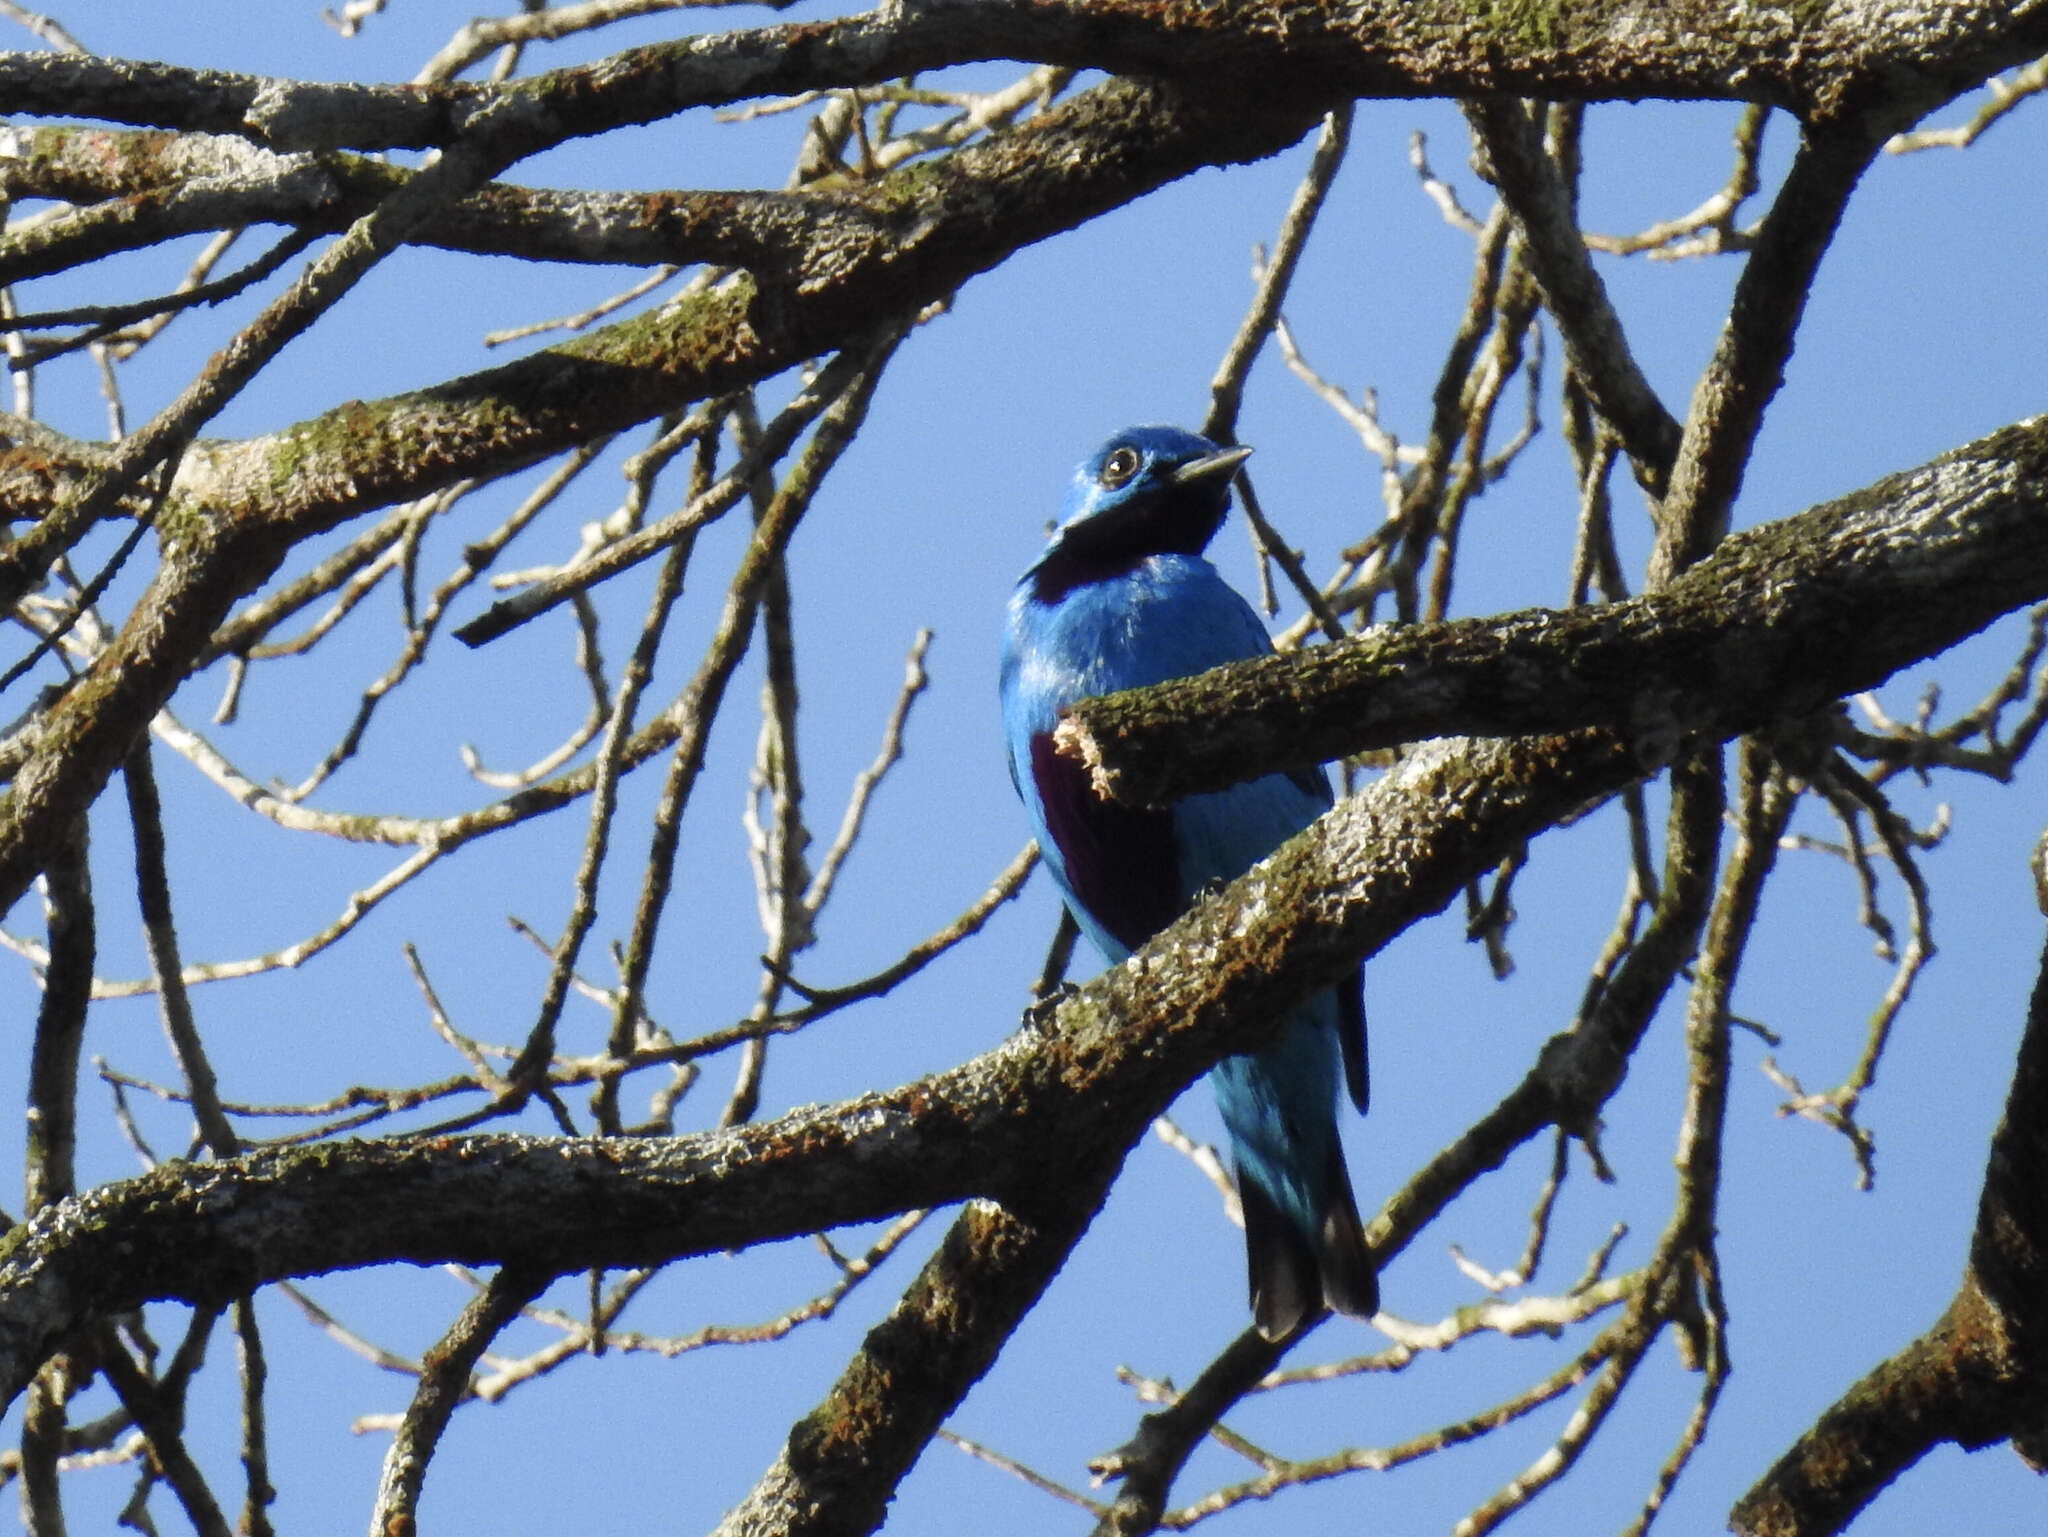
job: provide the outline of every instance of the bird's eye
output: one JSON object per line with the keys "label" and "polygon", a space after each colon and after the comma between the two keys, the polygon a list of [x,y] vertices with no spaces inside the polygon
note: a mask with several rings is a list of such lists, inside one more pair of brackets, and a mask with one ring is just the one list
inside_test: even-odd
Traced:
{"label": "bird's eye", "polygon": [[1105,487],[1114,488],[1122,486],[1136,474],[1141,465],[1140,455],[1132,448],[1124,447],[1115,450],[1106,458],[1098,478]]}

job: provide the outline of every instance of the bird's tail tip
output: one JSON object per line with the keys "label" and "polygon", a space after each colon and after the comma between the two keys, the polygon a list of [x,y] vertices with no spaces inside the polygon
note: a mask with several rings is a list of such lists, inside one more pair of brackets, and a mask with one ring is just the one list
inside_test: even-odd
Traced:
{"label": "bird's tail tip", "polygon": [[1379,1291],[1375,1261],[1363,1233],[1340,1150],[1333,1143],[1322,1219],[1313,1242],[1255,1181],[1246,1179],[1240,1167],[1238,1184],[1245,1218],[1251,1301],[1255,1327],[1270,1342],[1287,1338],[1324,1308],[1366,1320],[1379,1311]]}
{"label": "bird's tail tip", "polygon": [[1367,1320],[1379,1312],[1379,1291],[1376,1262],[1364,1238],[1360,1222],[1347,1187],[1326,1212],[1320,1234],[1317,1254],[1323,1301],[1332,1311]]}

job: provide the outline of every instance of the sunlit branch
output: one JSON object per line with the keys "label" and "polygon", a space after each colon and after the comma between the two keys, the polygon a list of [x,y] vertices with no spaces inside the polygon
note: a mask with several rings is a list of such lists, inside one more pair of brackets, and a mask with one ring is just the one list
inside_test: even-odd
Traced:
{"label": "sunlit branch", "polygon": [[70,52],[83,54],[89,51],[60,23],[49,16],[31,10],[13,0],[0,0],[0,14],[22,26],[52,46]]}
{"label": "sunlit branch", "polygon": [[1419,129],[1410,134],[1408,159],[1422,190],[1436,206],[1448,225],[1476,238],[1483,236],[1485,224],[1465,209],[1455,188],[1435,174],[1427,155],[1427,136]]}
{"label": "sunlit branch", "polygon": [[[622,1061],[654,1026],[645,1009],[645,989],[661,915],[669,893],[680,822],[681,800],[673,761],[657,806],[630,934],[623,954],[616,953],[619,985],[609,1002],[611,1019],[606,1055]],[[693,501],[711,484],[720,441],[719,425],[726,419],[722,409],[717,415],[705,415],[696,434],[686,437],[680,422],[627,462],[628,508],[644,507],[656,478],[686,444],[692,448],[686,495]],[[590,1105],[601,1133],[612,1134],[619,1130],[618,1077],[615,1072],[603,1076]],[[695,1075],[695,1065],[686,1062],[675,1083],[676,1096],[687,1090]]]}
{"label": "sunlit branch", "polygon": [[[303,782],[283,793],[285,801],[303,802],[359,750],[377,707],[419,667],[451,601],[464,592],[503,547],[601,448],[601,444],[572,456],[543,489],[528,499],[486,539],[465,545],[463,562],[435,589],[422,613],[407,603],[405,638],[398,657],[362,691],[356,711],[342,737]],[[312,644],[364,596],[373,578],[413,557],[430,522],[443,516],[476,486],[466,480],[418,504],[394,548],[355,579],[344,597],[303,640],[304,645]],[[248,654],[252,660],[278,654],[270,648],[253,648]]]}
{"label": "sunlit branch", "polygon": [[[1823,1093],[1809,1093],[1767,1057],[1763,1065],[1767,1075],[1789,1094],[1779,1114],[1796,1114],[1841,1132],[1849,1141],[1857,1163],[1859,1188],[1869,1188],[1874,1179],[1875,1138],[1855,1117],[1862,1093],[1872,1085],[1891,1031],[1921,971],[1934,954],[1931,899],[1912,849],[1920,839],[1876,786],[1838,757],[1823,761],[1816,787],[1835,804],[1849,832],[1842,851],[1858,872],[1863,924],[1878,936],[1880,956],[1895,963],[1893,976],[1869,1023],[1862,1053],[1841,1084]],[[1856,811],[1868,811],[1877,840],[1876,848],[1897,873],[1908,892],[1909,912],[1907,942],[1901,951],[1892,926],[1876,907],[1876,876],[1854,820]]]}
{"label": "sunlit branch", "polygon": [[1573,456],[1578,475],[1579,513],[1568,592],[1569,607],[1591,602],[1596,585],[1603,601],[1620,601],[1629,595],[1614,536],[1610,474],[1622,447],[1609,426],[1594,413],[1591,402],[1576,375],[1567,369],[1563,386],[1562,433]]}
{"label": "sunlit branch", "polygon": [[656,1355],[667,1360],[711,1346],[763,1344],[783,1339],[800,1327],[831,1318],[849,1294],[871,1277],[919,1228],[929,1213],[915,1210],[897,1219],[861,1254],[841,1261],[839,1277],[830,1288],[781,1314],[757,1324],[705,1326],[683,1335],[657,1336],[610,1328],[628,1295],[623,1286],[651,1279],[651,1273],[635,1272],[602,1309],[598,1325],[601,1333],[594,1343],[590,1323],[551,1310],[528,1308],[529,1316],[563,1332],[563,1338],[530,1355],[508,1363],[473,1385],[476,1398],[496,1403],[520,1384],[533,1380],[596,1343],[604,1350]]}
{"label": "sunlit branch", "polygon": [[[1924,774],[1932,767],[1958,768],[2007,783],[2048,722],[2048,668],[2040,665],[2048,647],[2048,607],[2038,607],[2030,614],[2026,639],[2008,672],[1980,702],[1937,729],[1931,723],[1934,700],[1925,698],[1914,722],[1893,720],[1870,691],[1858,695],[1854,701],[1877,735],[1856,731],[1845,722],[1837,730],[1843,749],[1876,765],[1869,779],[1880,787],[1896,774],[1909,769]],[[2024,703],[2019,721],[2006,725],[2005,712]],[[1982,747],[1967,745],[1981,739]]]}
{"label": "sunlit branch", "polygon": [[1623,1531],[1620,1537],[1642,1537],[1664,1504],[1670,1492],[1704,1440],[1705,1432],[1732,1370],[1727,1344],[1728,1316],[1720,1285],[1718,1266],[1710,1254],[1697,1259],[1706,1303],[1701,1310],[1705,1348],[1700,1395],[1676,1443],[1662,1466],[1638,1516]]}
{"label": "sunlit branch", "polygon": [[[285,1146],[314,1141],[359,1129],[392,1115],[460,1094],[483,1092],[484,1087],[475,1077],[467,1076],[396,1088],[357,1085],[324,1102],[292,1105],[270,1105],[223,1100],[223,1108],[230,1116],[250,1118],[330,1118],[323,1124],[273,1138],[243,1137],[251,1147]],[[182,1091],[123,1073],[101,1062],[96,1064],[98,1076],[111,1087],[123,1090],[133,1089],[169,1103],[185,1103],[187,1096]],[[511,1051],[502,1053],[508,1061]]]}
{"label": "sunlit branch", "polygon": [[285,1281],[277,1289],[298,1307],[310,1323],[342,1347],[383,1371],[416,1379],[421,1371],[419,1363],[378,1346],[348,1328],[298,1286]]}
{"label": "sunlit branch", "polygon": [[496,347],[552,331],[576,332],[583,330],[670,282],[681,269],[674,265],[664,264],[654,268],[648,275],[595,305],[572,314],[487,333],[482,339],[485,346]]}
{"label": "sunlit branch", "polygon": [[1168,1114],[1154,1119],[1152,1130],[1160,1141],[1188,1160],[1220,1196],[1225,1217],[1234,1227],[1243,1228],[1243,1213],[1234,1178],[1212,1144],[1195,1142]]}
{"label": "sunlit branch", "polygon": [[1457,1245],[1451,1245],[1451,1256],[1461,1272],[1490,1292],[1498,1293],[1523,1287],[1532,1279],[1541,1261],[1548,1234],[1551,1215],[1568,1170],[1570,1137],[1560,1129],[1555,1138],[1551,1167],[1540,1187],[1531,1214],[1529,1236],[1521,1258],[1505,1272],[1489,1271],[1468,1259]]}
{"label": "sunlit branch", "polygon": [[[554,41],[630,18],[674,10],[736,4],[742,0],[579,0],[513,16],[477,18],[465,23],[415,76],[415,84],[426,85],[452,80],[494,50],[540,41]],[[795,0],[744,0],[750,5],[773,10],[786,9]]]}
{"label": "sunlit branch", "polygon": [[[495,1070],[489,1061],[490,1054],[474,1040],[456,1029],[431,982],[416,948],[409,944],[404,948],[407,963],[426,1006],[430,1023],[435,1032],[468,1063],[478,1085],[498,1097],[504,1097],[509,1087],[506,1077]],[[498,1055],[508,1058],[513,1054],[508,1050],[501,1050]]]}
{"label": "sunlit branch", "polygon": [[[260,647],[273,629],[321,598],[348,587],[399,542],[417,515],[417,505],[407,502],[396,507],[304,573],[251,604],[220,628],[207,650],[196,661],[200,667],[221,656],[238,656]],[[324,617],[313,628],[323,634],[347,612],[340,602],[331,618]],[[312,641],[310,636],[278,644],[300,650]],[[342,600],[349,606],[361,599],[359,593]],[[381,571],[367,582],[381,580]]]}
{"label": "sunlit branch", "polygon": [[461,196],[528,149],[533,126],[530,112],[513,109],[480,116],[465,140],[376,209],[361,218],[229,344],[150,424],[115,448],[103,480],[61,501],[37,528],[0,552],[0,600],[10,604],[35,586],[56,556],[66,551],[153,467],[173,460],[198,430],[231,400],[289,343],[324,314],[436,207]]}
{"label": "sunlit branch", "polygon": [[885,775],[902,757],[903,734],[911,708],[930,682],[923,663],[933,637],[929,629],[918,630],[906,661],[904,682],[884,729],[882,742],[873,761],[856,775],[837,831],[802,895],[803,908],[815,919],[830,896],[839,873],[863,826],[871,800]]}
{"label": "sunlit branch", "polygon": [[767,1034],[789,1034],[855,1003],[885,995],[941,955],[979,931],[1000,906],[1015,897],[1038,860],[1036,846],[1028,846],[1017,855],[980,898],[951,923],[919,943],[892,965],[859,981],[830,988],[814,988],[786,979],[805,1001],[799,1008],[764,1020],[747,1019],[727,1028],[657,1050],[636,1055],[653,1060],[691,1060]]}
{"label": "sunlit branch", "polygon": [[555,948],[534,1025],[507,1077],[508,1093],[521,1099],[540,1084],[555,1053],[556,1031],[578,956],[597,914],[597,886],[610,842],[625,747],[641,697],[652,676],[656,655],[683,583],[695,540],[685,536],[673,545],[664,559],[640,634],[622,672],[596,761],[596,774],[583,853],[573,880],[571,909]]}
{"label": "sunlit branch", "polygon": [[[1426,599],[1418,616],[1423,622],[1440,622],[1448,616],[1465,511],[1474,498],[1484,493],[1489,482],[1487,444],[1501,396],[1512,382],[1522,362],[1525,343],[1534,357],[1540,360],[1540,343],[1527,340],[1533,334],[1540,337],[1535,321],[1538,296],[1526,265],[1523,245],[1511,242],[1493,303],[1493,315],[1486,342],[1474,359],[1462,396],[1463,425],[1433,516],[1432,560]],[[1502,450],[1503,462],[1511,460],[1518,447],[1511,445]]]}
{"label": "sunlit branch", "polygon": [[[1156,1525],[1182,1531],[1205,1518],[1251,1500],[1269,1498],[1284,1489],[1361,1471],[1386,1471],[1479,1438],[1521,1418],[1564,1395],[1599,1368],[1613,1346],[1605,1334],[1588,1351],[1522,1393],[1465,1420],[1384,1448],[1353,1448],[1326,1458],[1287,1463],[1280,1470],[1248,1482],[1220,1489],[1198,1501],[1161,1514]],[[1150,1530],[1151,1526],[1115,1520],[1116,1512],[1097,1528],[1098,1537],[1118,1537]]]}
{"label": "sunlit branch", "polygon": [[[1311,388],[1359,437],[1365,450],[1381,460],[1381,485],[1387,521],[1361,545],[1346,550],[1337,572],[1319,591],[1320,612],[1340,616],[1370,605],[1392,582],[1387,556],[1402,532],[1402,469],[1422,463],[1422,450],[1404,446],[1379,423],[1377,394],[1368,387],[1354,403],[1342,387],[1322,377],[1306,362],[1284,317],[1276,321],[1274,336],[1289,370]],[[1315,604],[1310,611],[1275,637],[1276,650],[1291,650],[1300,646],[1321,619]]]}
{"label": "sunlit branch", "polygon": [[[1029,109],[1042,113],[1065,91],[1077,72],[1067,67],[1047,66],[1029,71],[1008,86],[987,93],[929,92],[933,100],[959,109],[942,122],[900,133],[892,132],[870,150],[874,170],[886,171],[915,157],[958,146],[974,136],[1013,123]],[[871,90],[860,93],[872,102]]]}
{"label": "sunlit branch", "polygon": [[1524,333],[1524,357],[1520,370],[1524,386],[1523,395],[1524,407],[1520,420],[1507,440],[1485,456],[1475,470],[1476,485],[1483,490],[1501,480],[1541,430],[1541,404],[1545,354],[1544,327],[1533,319]]}
{"label": "sunlit branch", "polygon": [[[1598,1375],[1559,1436],[1521,1472],[1452,1527],[1453,1537],[1482,1537],[1528,1504],[1573,1467],[1613,1410],[1658,1330],[1649,1286],[1637,1289],[1625,1318],[1610,1326],[1581,1360],[1590,1369],[1598,1358]],[[1531,1392],[1547,1388],[1566,1374],[1561,1373]]]}

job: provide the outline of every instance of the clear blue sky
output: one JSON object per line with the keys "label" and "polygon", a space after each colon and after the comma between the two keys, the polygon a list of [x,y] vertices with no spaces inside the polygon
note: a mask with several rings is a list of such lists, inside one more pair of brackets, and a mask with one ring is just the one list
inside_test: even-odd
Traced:
{"label": "clear blue sky", "polygon": [[[993,693],[999,613],[1078,457],[1130,421],[1200,421],[1209,377],[1248,299],[1251,246],[1273,238],[1307,146],[1255,167],[1201,174],[982,277],[906,345],[793,553],[812,821],[828,835],[850,778],[871,757],[915,629],[932,627],[931,687],[802,978],[836,984],[879,967],[974,899],[1028,836],[1002,770]],[[1879,1139],[1877,1188],[1857,1195],[1841,1139],[1776,1111],[1755,1038],[1737,1033],[1721,1227],[1736,1375],[1660,1530],[1718,1531],[1731,1502],[1850,1381],[1934,1320],[1954,1289],[2042,935],[2024,868],[2044,807],[2037,763],[2013,787],[1897,786],[1916,821],[1951,801],[1956,831],[1927,858],[1940,945],[1863,1111]],[[2040,409],[2048,314],[2038,302],[2048,110],[2029,106],[1972,148],[1880,160],[1827,263],[1737,511],[1744,524],[1786,515]],[[457,1421],[430,1480],[423,1515],[441,1533],[706,1528],[747,1490],[942,1229],[939,1220],[841,1313],[776,1345],[580,1364]],[[471,850],[301,972],[196,995],[228,1097],[314,1100],[360,1080],[398,1084],[457,1069],[430,1031],[398,948],[413,940],[461,1026],[493,1041],[523,1037],[545,965],[504,923],[514,913],[552,934],[565,912],[580,815]],[[1050,1293],[953,1426],[1073,1484],[1142,1413],[1115,1368],[1187,1381],[1245,1323],[1240,1242],[1189,1165],[1148,1138]],[[1347,1130],[1353,1177],[1367,1212],[1519,1077],[1543,1038],[1567,1021],[1620,896],[1621,823],[1610,812],[1540,841],[1517,893],[1516,976],[1497,984],[1453,916],[1419,924],[1368,969],[1375,1113]],[[1428,131],[1437,168],[1483,210],[1453,107],[1362,104],[1350,156],[1288,308],[1307,355],[1415,441],[1469,276],[1470,240],[1441,222],[1405,163],[1410,130]],[[484,332],[583,308],[631,275],[422,253],[390,261],[215,424],[236,436],[485,365]],[[536,757],[581,715],[565,614],[474,656],[445,643],[317,804],[334,809],[446,811],[478,798],[455,754],[468,741],[498,768]],[[1011,1031],[1057,911],[1042,879],[983,936],[897,997],[844,1015],[771,1054],[762,1113],[896,1083],[976,1054]],[[327,920],[391,856],[312,848],[246,816],[168,756],[162,764],[187,959],[218,959],[290,941]],[[57,0],[53,12],[102,52],[304,77],[405,80],[474,7],[402,0],[345,43],[306,0],[217,0],[202,8]],[[1777,875],[1737,1006],[1787,1037],[1778,1060],[1816,1088],[1845,1074],[1884,986],[1845,866],[1802,852]],[[650,1004],[679,1038],[744,1015],[760,946],[737,815],[754,735],[750,670],[713,742]],[[354,1530],[366,1519],[385,1436],[349,1434],[353,1416],[402,1410],[410,1385],[342,1351],[267,1297],[280,1531]],[[1290,1456],[1399,1441],[1532,1383],[1591,1333],[1555,1345],[1480,1339],[1400,1374],[1289,1392],[1231,1417],[1252,1439]],[[1377,519],[1377,463],[1269,354],[1254,373],[1241,427],[1268,511],[1321,572]],[[1666,1010],[1611,1109],[1606,1148],[1620,1183],[1597,1186],[1576,1154],[1539,1288],[1561,1290],[1614,1221],[1633,1224],[1616,1264],[1641,1263],[1667,1210],[1682,1064],[1675,1010]],[[1218,1534],[1443,1530],[1543,1449],[1569,1415],[1572,1396],[1511,1431],[1389,1475],[1357,1475],[1207,1522]],[[1585,130],[1587,226],[1619,233],[1690,208],[1724,179],[1734,107],[1597,107]],[[1574,511],[1556,421],[1553,361],[1537,446],[1468,519],[1459,613],[1563,601]],[[224,746],[259,777],[302,778],[400,641],[390,594],[318,660],[260,672]],[[569,186],[781,186],[802,119],[722,127],[701,116],[554,152],[512,179]],[[1699,1386],[1661,1347],[1578,1472],[1519,1519],[1522,1532],[1612,1531],[1634,1512]],[[1526,1150],[1419,1239],[1384,1278],[1389,1310],[1425,1322],[1473,1298],[1446,1247],[1501,1268],[1516,1258],[1548,1144]],[[2039,1530],[2043,1489],[2002,1449],[1931,1456],[1855,1528],[1860,1535]],[[1602,261],[1638,356],[1681,413],[1738,268]],[[653,1334],[769,1318],[830,1280],[807,1244],[678,1266],[626,1320]],[[936,1443],[900,1491],[893,1532],[1085,1530],[1083,1517]],[[323,1277],[307,1289],[353,1327],[398,1351],[425,1349],[467,1294],[430,1271]],[[131,422],[160,406],[247,310],[194,317],[126,377]],[[95,817],[104,973],[138,975],[142,952],[121,900],[126,817],[113,795]],[[738,545],[731,525],[706,539],[653,698],[680,686]],[[128,1072],[169,1075],[150,1006],[100,1007],[86,1049]],[[618,495],[617,452],[507,562],[557,560]],[[154,259],[28,289],[29,306],[155,291],[170,265]],[[225,1492],[237,1483],[226,1337],[194,1440]],[[1972,701],[2017,648],[2010,623],[1938,664],[1950,701]],[[94,379],[80,367],[41,380],[48,420],[81,435],[105,430]],[[92,1085],[82,1181],[132,1171]],[[429,543],[422,573],[436,581],[510,494],[499,491]],[[110,1525],[126,1474],[77,1479],[75,1530]],[[1300,1362],[1379,1349],[1371,1329],[1336,1320],[1295,1353]],[[606,888],[600,940],[624,933],[635,883],[630,853]],[[1190,1465],[1181,1500],[1249,1470],[1213,1448]],[[0,972],[19,1050],[35,1001],[25,965]],[[715,1061],[684,1121],[716,1115],[731,1064]],[[195,725],[212,711],[218,674],[191,683],[176,706]],[[564,1042],[595,1050],[604,1021],[573,1003]],[[606,48],[673,33],[673,16],[604,33]],[[141,1107],[161,1151],[183,1140],[177,1111]],[[641,613],[645,583],[625,580],[606,604],[627,625]],[[1626,546],[1641,557],[1644,517],[1618,479]],[[1244,529],[1220,538],[1222,564],[1249,585]],[[1177,1113],[1201,1137],[1219,1130],[1201,1089]],[[1783,172],[1794,125],[1772,123],[1766,176]],[[623,827],[642,827],[655,786],[632,784]],[[1904,711],[1925,677],[1884,691]]]}

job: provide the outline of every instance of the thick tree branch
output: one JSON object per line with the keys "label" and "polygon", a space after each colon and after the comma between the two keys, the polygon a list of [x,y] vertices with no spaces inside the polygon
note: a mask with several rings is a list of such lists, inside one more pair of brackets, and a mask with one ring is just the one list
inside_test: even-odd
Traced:
{"label": "thick tree branch", "polygon": [[[2004,1115],[1993,1136],[1967,1266],[1955,1297],[1934,1327],[1849,1389],[1734,1508],[1730,1524],[1745,1537],[1820,1537],[1841,1531],[1891,1481],[1936,1445],[1947,1440],[1973,1450],[2007,1439],[2039,1471],[2048,1447],[2048,951],[2044,951]],[[2034,865],[2042,909],[2048,913],[2048,839],[2035,849]]]}
{"label": "thick tree branch", "polygon": [[[760,270],[740,280],[511,363],[408,395],[347,405],[273,435],[241,442],[195,444],[173,493],[174,508],[189,501],[224,519],[283,522],[301,537],[393,500],[415,497],[465,476],[518,466],[565,447],[765,378],[873,330],[876,317],[940,299],[1025,245],[1069,229],[1202,167],[1261,159],[1299,140],[1318,120],[1313,107],[1256,108],[1155,84],[1112,81],[1013,131],[873,183],[808,194],[679,194],[674,208],[698,254]],[[47,506],[50,445],[45,442],[0,456],[0,513],[33,518]]]}
{"label": "thick tree branch", "polygon": [[1106,792],[1133,802],[1160,802],[1268,772],[1431,736],[1565,730],[1598,725],[1627,732],[1649,765],[1667,760],[1690,732],[1725,738],[1806,713],[1958,642],[2012,609],[2048,596],[2048,417],[2035,417],[1806,513],[1729,537],[1710,558],[1661,591],[1625,603],[1402,628],[1245,663],[1146,690],[1082,701],[1059,727],[1060,748],[1086,760]]}
{"label": "thick tree branch", "polygon": [[1002,59],[1188,78],[1267,79],[1328,106],[1341,96],[1540,95],[1557,99],[1734,99],[1760,101],[1819,118],[1890,100],[1917,113],[2048,47],[2048,9],[2035,0],[2012,4],[1895,0],[1885,5],[1837,2],[1813,9],[1732,8],[1715,0],[1600,0],[1571,7],[1476,7],[1467,0],[1366,0],[1339,8],[1317,0],[1222,5],[1144,0],[900,0],[854,17],[715,34],[624,51],[594,65],[555,71],[506,85],[360,86],[303,82],[68,54],[0,55],[0,92],[20,114],[72,115],[87,100],[103,119],[140,126],[241,134],[279,150],[431,148],[448,142],[477,107],[515,92],[544,103],[576,135],[636,125],[699,106],[885,80],[925,69]]}
{"label": "thick tree branch", "polygon": [[1430,748],[1339,808],[1277,857],[1195,908],[1131,962],[1096,980],[1062,1006],[1048,1032],[1032,1032],[945,1074],[836,1106],[805,1108],[770,1124],[671,1140],[540,1141],[514,1137],[449,1138],[269,1151],[204,1166],[178,1164],[50,1206],[0,1243],[0,1391],[11,1399],[49,1351],[85,1319],[160,1296],[220,1302],[274,1279],[387,1261],[621,1268],[749,1244],[985,1194],[1026,1213],[1067,1185],[1104,1177],[1172,1097],[1221,1056],[1261,1043],[1300,995],[1331,982],[1510,848],[1636,776],[1636,761],[1615,737],[1588,735]]}

